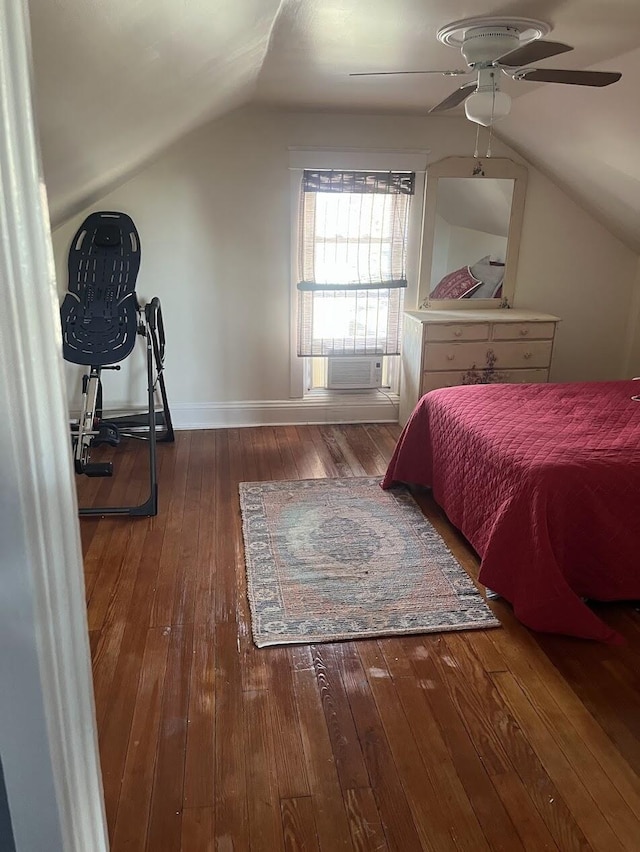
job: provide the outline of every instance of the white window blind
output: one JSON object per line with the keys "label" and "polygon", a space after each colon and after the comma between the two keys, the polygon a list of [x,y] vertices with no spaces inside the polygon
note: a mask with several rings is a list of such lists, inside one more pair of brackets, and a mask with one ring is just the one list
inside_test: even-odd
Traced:
{"label": "white window blind", "polygon": [[410,204],[415,190],[415,175],[411,172],[385,172],[305,170],[303,174],[299,232],[298,355],[311,357],[333,355],[399,354],[404,290],[407,285],[405,266]]}

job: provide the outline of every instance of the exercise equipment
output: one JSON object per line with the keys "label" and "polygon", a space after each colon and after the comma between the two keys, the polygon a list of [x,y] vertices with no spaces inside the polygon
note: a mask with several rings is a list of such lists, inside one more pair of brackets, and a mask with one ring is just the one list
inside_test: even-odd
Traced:
{"label": "exercise equipment", "polygon": [[[152,516],[157,514],[158,496],[156,442],[173,442],[174,435],[164,379],[165,334],[160,301],[156,296],[144,306],[138,303],[135,286],[140,264],[140,239],[132,219],[122,212],[94,212],[85,219],[72,241],[68,261],[69,285],[61,310],[63,357],[69,362],[88,368],[82,380],[82,410],[78,421],[70,424],[75,472],[92,477],[113,475],[113,462],[91,462],[91,449],[101,444],[117,447],[122,437],[134,437],[149,441],[149,496],[142,504],[135,506],[80,508],[80,515],[116,515]],[[147,406],[144,412],[103,419],[102,373],[106,370],[120,370],[119,364],[133,352],[138,337],[144,338],[147,370]],[[156,388],[160,394],[161,406],[156,410]]]}

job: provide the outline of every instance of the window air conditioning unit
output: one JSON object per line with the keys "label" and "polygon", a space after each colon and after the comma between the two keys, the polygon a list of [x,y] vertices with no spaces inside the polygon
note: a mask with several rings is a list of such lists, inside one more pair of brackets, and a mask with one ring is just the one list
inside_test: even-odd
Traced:
{"label": "window air conditioning unit", "polygon": [[357,389],[380,388],[382,381],[382,355],[359,357],[346,356],[342,357],[328,357],[328,368],[327,389]]}

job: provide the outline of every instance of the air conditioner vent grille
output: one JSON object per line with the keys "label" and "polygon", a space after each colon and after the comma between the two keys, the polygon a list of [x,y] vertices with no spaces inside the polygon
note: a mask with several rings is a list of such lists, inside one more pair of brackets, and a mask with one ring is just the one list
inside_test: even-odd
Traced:
{"label": "air conditioner vent grille", "polygon": [[356,357],[348,356],[344,357],[328,357],[328,375],[327,388],[332,389],[357,389],[380,388],[382,380],[382,356]]}

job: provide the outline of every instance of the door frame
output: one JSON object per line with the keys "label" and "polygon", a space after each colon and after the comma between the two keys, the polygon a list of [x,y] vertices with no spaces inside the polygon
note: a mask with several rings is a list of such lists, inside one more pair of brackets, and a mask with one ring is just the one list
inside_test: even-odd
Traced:
{"label": "door frame", "polygon": [[3,455],[0,482],[0,648],[0,746],[10,818],[17,852],[44,848],[52,852],[106,852],[108,846],[98,748],[86,611],[82,557],[61,354],[61,333],[49,219],[32,106],[31,85],[32,67],[27,0],[0,0],[0,267],[0,401],[0,447]]}

